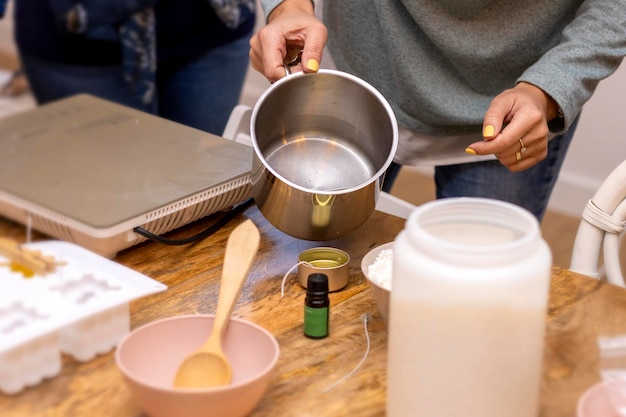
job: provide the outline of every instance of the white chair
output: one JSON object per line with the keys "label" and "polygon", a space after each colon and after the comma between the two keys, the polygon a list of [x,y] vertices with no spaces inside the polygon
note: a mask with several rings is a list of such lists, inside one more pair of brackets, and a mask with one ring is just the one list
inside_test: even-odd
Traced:
{"label": "white chair", "polygon": [[232,110],[224,130],[222,137],[252,147],[252,140],[250,134],[250,125],[252,110],[252,108],[243,104],[239,104]]}
{"label": "white chair", "polygon": [[596,278],[602,278],[599,269],[601,249],[603,254],[604,270],[608,282],[622,287],[626,287],[619,260],[619,250],[620,240],[626,227],[626,160],[616,168],[608,176],[585,207],[575,241],[569,270]]}

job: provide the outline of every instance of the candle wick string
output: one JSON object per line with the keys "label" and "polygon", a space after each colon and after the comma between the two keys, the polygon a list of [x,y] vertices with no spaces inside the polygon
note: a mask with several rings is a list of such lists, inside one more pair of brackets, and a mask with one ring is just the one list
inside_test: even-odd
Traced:
{"label": "candle wick string", "polygon": [[358,364],[347,374],[332,384],[321,392],[326,393],[332,389],[352,376],[355,372],[359,370],[367,358],[369,354],[371,346],[371,343],[368,328],[368,323],[370,319],[369,313],[368,315],[367,313],[362,316],[364,331],[366,339],[367,344],[366,349],[364,355]]}
{"label": "candle wick string", "polygon": [[299,265],[303,264],[309,267],[313,267],[311,264],[305,261],[301,261],[294,265],[287,271],[283,277],[281,285],[281,300],[284,296],[285,288],[285,283],[290,273],[294,271]]}

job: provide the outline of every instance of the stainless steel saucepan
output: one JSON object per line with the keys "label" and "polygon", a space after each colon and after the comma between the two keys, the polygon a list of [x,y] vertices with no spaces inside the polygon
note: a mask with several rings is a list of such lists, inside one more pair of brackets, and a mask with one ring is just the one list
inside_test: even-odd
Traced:
{"label": "stainless steel saucepan", "polygon": [[370,216],[375,208],[385,171],[391,163],[397,149],[398,131],[395,115],[385,98],[368,83],[350,74],[333,70],[321,70],[315,74],[298,73],[286,76],[271,86],[259,99],[253,109],[250,128],[254,151],[252,170],[253,194],[260,211],[268,221],[280,230],[295,237],[307,240],[331,240],[347,235],[362,225]]}

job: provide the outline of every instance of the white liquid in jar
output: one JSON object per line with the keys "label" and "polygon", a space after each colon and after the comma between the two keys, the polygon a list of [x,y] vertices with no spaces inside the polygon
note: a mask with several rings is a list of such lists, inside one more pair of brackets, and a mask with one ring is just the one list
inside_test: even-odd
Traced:
{"label": "white liquid in jar", "polygon": [[[393,313],[414,318],[410,333],[404,336],[404,343],[395,347],[393,362],[402,364],[401,368],[406,375],[414,375],[410,389],[396,389],[391,380],[387,391],[389,411],[395,416],[480,417],[534,417],[537,409],[538,391],[536,381],[540,375],[542,359],[540,354],[543,335],[544,310],[536,309],[478,308],[474,305],[470,306],[456,305],[450,306],[396,299]],[[390,332],[407,332],[406,326],[397,327],[398,322],[391,321]],[[510,323],[518,323],[514,328]],[[528,343],[518,343],[523,339]]]}

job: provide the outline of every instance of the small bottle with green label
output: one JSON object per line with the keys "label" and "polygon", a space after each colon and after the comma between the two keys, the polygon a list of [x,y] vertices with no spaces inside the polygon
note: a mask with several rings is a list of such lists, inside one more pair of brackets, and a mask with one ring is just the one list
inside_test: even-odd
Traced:
{"label": "small bottle with green label", "polygon": [[329,333],[329,316],[328,277],[324,274],[319,273],[309,274],[307,281],[307,288],[304,311],[304,333],[306,337],[314,339],[319,339],[327,337]]}

